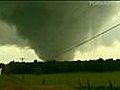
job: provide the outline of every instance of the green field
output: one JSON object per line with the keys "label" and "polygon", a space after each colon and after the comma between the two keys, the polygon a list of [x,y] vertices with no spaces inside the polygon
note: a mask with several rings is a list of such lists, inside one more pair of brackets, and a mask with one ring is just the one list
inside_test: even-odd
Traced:
{"label": "green field", "polygon": [[[110,83],[112,83],[112,86],[119,87],[120,87],[120,72],[110,72],[96,73],[80,72],[78,73],[71,73],[59,74],[55,74],[39,75],[9,75],[8,76],[4,75],[0,76],[0,85],[2,89],[0,89],[1,90],[21,90],[21,87],[24,90],[78,90],[73,87],[85,86],[88,86],[88,83],[91,87],[95,86],[96,87],[101,86],[105,86],[105,87],[109,86]],[[12,88],[14,89],[9,89]],[[24,76],[24,80],[23,78]]]}

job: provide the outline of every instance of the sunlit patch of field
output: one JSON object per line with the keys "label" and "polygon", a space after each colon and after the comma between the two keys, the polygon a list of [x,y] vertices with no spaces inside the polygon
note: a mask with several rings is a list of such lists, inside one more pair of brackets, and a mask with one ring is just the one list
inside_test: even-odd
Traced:
{"label": "sunlit patch of field", "polygon": [[[86,86],[87,87],[89,83],[90,88],[91,87],[95,86],[93,87],[103,86],[107,87],[108,86],[111,84],[116,87],[120,87],[120,80],[119,75],[120,77],[120,72],[110,72],[96,73],[80,72],[78,73],[70,73],[58,74],[54,74],[38,75],[31,75],[33,74],[25,75],[7,75],[9,76],[4,75],[0,76],[0,88],[1,86],[0,90],[76,90],[75,87],[84,86]],[[24,80],[23,78],[24,76]]]}

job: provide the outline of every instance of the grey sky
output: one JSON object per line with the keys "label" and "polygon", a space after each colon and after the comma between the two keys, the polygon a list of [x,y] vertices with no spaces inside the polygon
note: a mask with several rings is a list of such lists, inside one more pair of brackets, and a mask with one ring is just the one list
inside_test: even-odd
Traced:
{"label": "grey sky", "polygon": [[[102,32],[104,30],[109,28],[118,23],[119,23],[120,17],[120,10],[119,5],[120,7],[119,1],[118,3],[96,2],[88,2],[84,1],[86,2],[0,2],[0,17],[1,21],[0,26],[0,44],[3,45],[16,45],[19,47],[28,47],[34,50],[38,56],[42,59],[46,60],[55,59],[59,60],[66,59],[64,60],[70,59],[71,60],[75,57],[74,52],[79,51],[83,54],[92,50],[94,50],[91,48],[98,49],[96,48],[100,46],[107,47],[111,47],[114,42],[117,41],[119,42],[120,38],[119,34],[120,32],[118,27],[117,30],[111,32],[98,39],[93,40],[92,42],[84,45],[74,50],[59,57],[58,58],[54,57],[57,53],[59,53],[72,46],[79,43],[88,38],[93,36],[98,33]],[[102,57],[100,56],[98,55],[98,57]],[[88,59],[90,58],[89,56]]]}

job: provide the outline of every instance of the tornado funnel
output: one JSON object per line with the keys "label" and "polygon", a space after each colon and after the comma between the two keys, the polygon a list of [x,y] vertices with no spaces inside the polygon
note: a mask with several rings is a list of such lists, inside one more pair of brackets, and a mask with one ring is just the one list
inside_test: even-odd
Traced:
{"label": "tornado funnel", "polygon": [[7,2],[1,3],[0,10],[0,15],[2,20],[6,20],[9,23],[16,25],[19,35],[29,41],[29,46],[34,49],[39,57],[44,60],[72,60],[73,58],[75,49],[69,52],[59,55],[59,53],[60,53],[76,44],[77,44],[94,35],[99,32],[101,28],[105,27],[111,19],[113,15],[113,12],[115,16],[115,12],[116,13],[114,5],[91,5],[89,1],[81,2],[77,2],[79,1],[73,2],[56,2],[52,1],[54,2],[11,2],[13,3]]}

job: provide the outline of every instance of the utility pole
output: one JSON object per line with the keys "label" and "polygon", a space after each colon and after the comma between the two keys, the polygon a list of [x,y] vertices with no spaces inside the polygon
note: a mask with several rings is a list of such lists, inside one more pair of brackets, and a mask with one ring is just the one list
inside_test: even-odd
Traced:
{"label": "utility pole", "polygon": [[21,58],[23,64],[23,60],[26,58]]}

